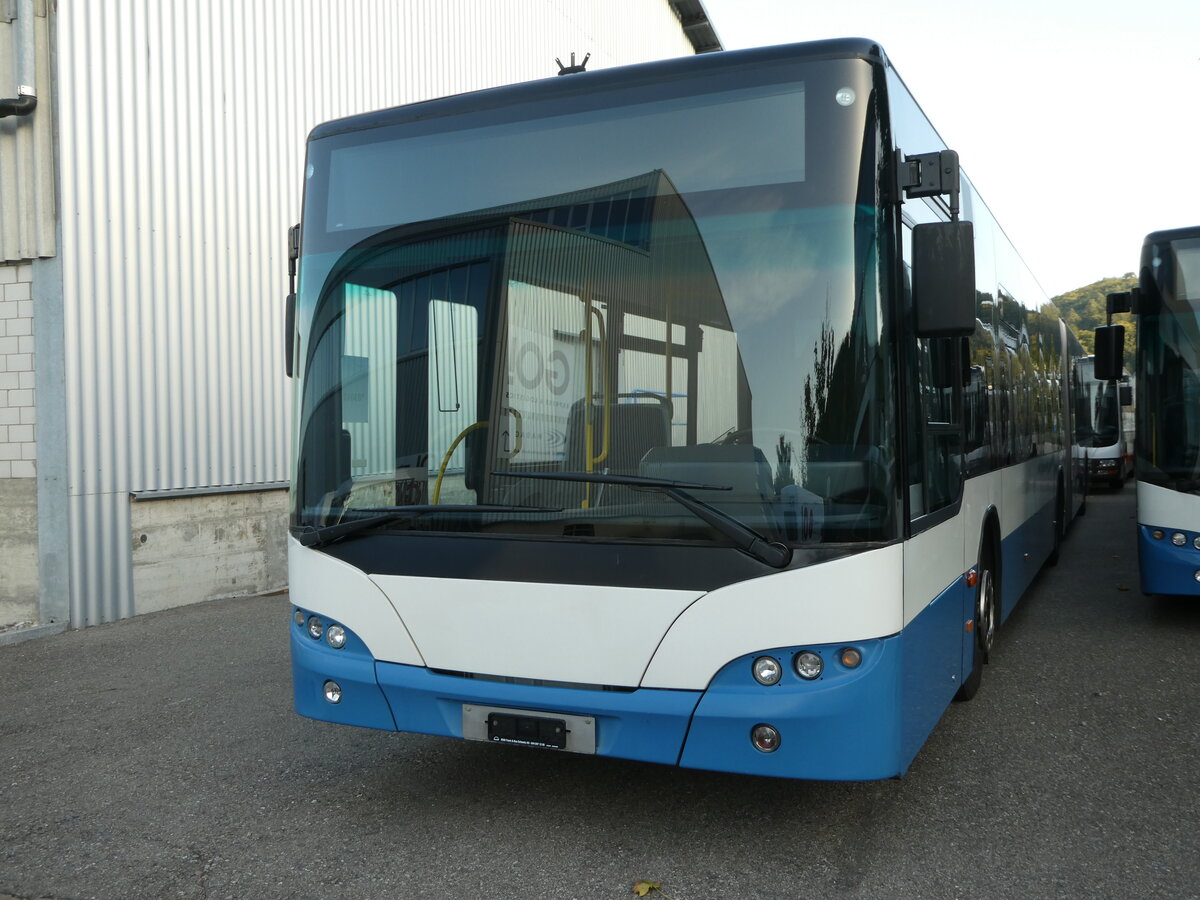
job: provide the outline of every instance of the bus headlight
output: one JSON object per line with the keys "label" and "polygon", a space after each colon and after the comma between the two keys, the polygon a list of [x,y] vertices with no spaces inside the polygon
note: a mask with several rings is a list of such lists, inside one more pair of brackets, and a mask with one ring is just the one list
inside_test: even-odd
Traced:
{"label": "bus headlight", "polygon": [[768,686],[778,683],[782,674],[782,667],[778,660],[769,656],[763,656],[756,659],[751,666],[754,678],[761,684]]}
{"label": "bus headlight", "polygon": [[1161,540],[1164,536],[1164,532],[1160,529],[1155,529],[1151,531],[1151,537],[1155,540]]}
{"label": "bus headlight", "polygon": [[304,610],[296,609],[293,616],[295,624],[300,627],[304,627],[306,620]]}
{"label": "bus headlight", "polygon": [[1181,547],[1185,545],[1187,541],[1187,536],[1181,532],[1174,532],[1171,539],[1173,545]]}
{"label": "bus headlight", "polygon": [[324,627],[319,617],[314,615],[308,618],[307,630],[309,634],[314,640],[319,640],[322,636]]}
{"label": "bus headlight", "polygon": [[823,661],[819,654],[812,651],[802,651],[794,657],[794,667],[797,675],[806,680],[814,680],[822,675],[823,667]]}
{"label": "bus headlight", "polygon": [[1193,539],[1193,548],[1200,550],[1200,536]]}
{"label": "bus headlight", "polygon": [[341,649],[345,645],[347,637],[345,629],[341,626],[332,624],[326,629],[326,641],[333,649]]}

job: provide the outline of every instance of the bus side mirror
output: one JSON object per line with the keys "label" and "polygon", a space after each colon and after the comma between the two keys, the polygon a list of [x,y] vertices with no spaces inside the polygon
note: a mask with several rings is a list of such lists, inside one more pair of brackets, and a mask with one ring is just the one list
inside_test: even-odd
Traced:
{"label": "bus side mirror", "polygon": [[1121,378],[1123,373],[1124,341],[1124,326],[1120,325],[1098,326],[1095,331],[1094,364],[1094,377],[1098,380],[1107,381]]}
{"label": "bus side mirror", "polygon": [[1119,386],[1119,401],[1121,406],[1128,407],[1133,405],[1133,394],[1132,385],[1124,384]]}
{"label": "bus side mirror", "polygon": [[975,272],[973,223],[964,221],[919,224],[913,228],[913,263],[912,268],[915,329],[918,337],[965,337],[975,332]]}
{"label": "bus side mirror", "polygon": [[285,340],[284,344],[285,366],[285,373],[288,378],[293,378],[293,359],[295,351],[295,325],[296,297],[295,293],[289,293],[286,298],[285,305]]}
{"label": "bus side mirror", "polygon": [[1106,311],[1109,316],[1119,313],[1128,313],[1132,311],[1133,305],[1133,293],[1129,291],[1115,292],[1106,294]]}
{"label": "bus side mirror", "polygon": [[289,291],[285,304],[285,371],[288,378],[293,377],[293,359],[295,347],[296,277],[300,245],[300,224],[296,224],[288,229],[288,257]]}

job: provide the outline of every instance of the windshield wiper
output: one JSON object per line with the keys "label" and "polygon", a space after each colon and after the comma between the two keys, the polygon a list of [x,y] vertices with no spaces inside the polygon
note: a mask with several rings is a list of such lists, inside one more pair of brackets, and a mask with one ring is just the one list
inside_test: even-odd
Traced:
{"label": "windshield wiper", "polygon": [[477,505],[432,504],[384,508],[361,508],[356,511],[377,513],[322,527],[306,526],[301,531],[293,532],[302,546],[318,548],[337,540],[372,528],[402,520],[412,520],[436,512],[459,512],[481,513],[504,512],[562,512],[557,508],[503,505]]}
{"label": "windshield wiper", "polygon": [[662,493],[687,509],[718,532],[732,541],[737,549],[759,561],[776,568],[785,568],[790,562],[794,551],[787,545],[771,540],[729,514],[684,492],[686,490],[732,490],[731,486],[672,480],[630,475],[615,475],[583,472],[495,471],[492,475],[501,476],[627,486]]}

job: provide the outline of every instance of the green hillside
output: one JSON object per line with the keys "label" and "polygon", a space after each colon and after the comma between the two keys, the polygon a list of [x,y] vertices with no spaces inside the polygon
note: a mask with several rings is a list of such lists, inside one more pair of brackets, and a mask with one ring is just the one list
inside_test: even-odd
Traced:
{"label": "green hillside", "polygon": [[[1062,318],[1075,332],[1088,354],[1093,352],[1095,327],[1106,324],[1106,294],[1113,292],[1131,290],[1137,283],[1137,278],[1132,272],[1123,276],[1103,279],[1052,298],[1052,302],[1058,310]],[[1123,324],[1125,328],[1125,344],[1126,368],[1131,367],[1135,343],[1136,323],[1129,314],[1118,314],[1113,317],[1113,324]]]}

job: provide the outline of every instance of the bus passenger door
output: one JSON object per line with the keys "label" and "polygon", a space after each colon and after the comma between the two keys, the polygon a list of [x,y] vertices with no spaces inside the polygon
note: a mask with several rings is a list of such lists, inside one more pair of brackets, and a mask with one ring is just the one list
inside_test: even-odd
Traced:
{"label": "bus passenger door", "polygon": [[[964,338],[916,338],[910,314],[905,342],[903,381],[905,416],[905,477],[908,517],[904,556],[904,583],[905,729],[910,739],[923,738],[934,725],[960,685],[964,670],[964,611],[970,607],[963,582],[965,543],[963,524],[957,514],[961,506],[964,472],[963,382],[966,376]],[[906,272],[910,258],[910,230],[906,222],[904,243]],[[911,279],[906,279],[906,297],[911,311]]]}

